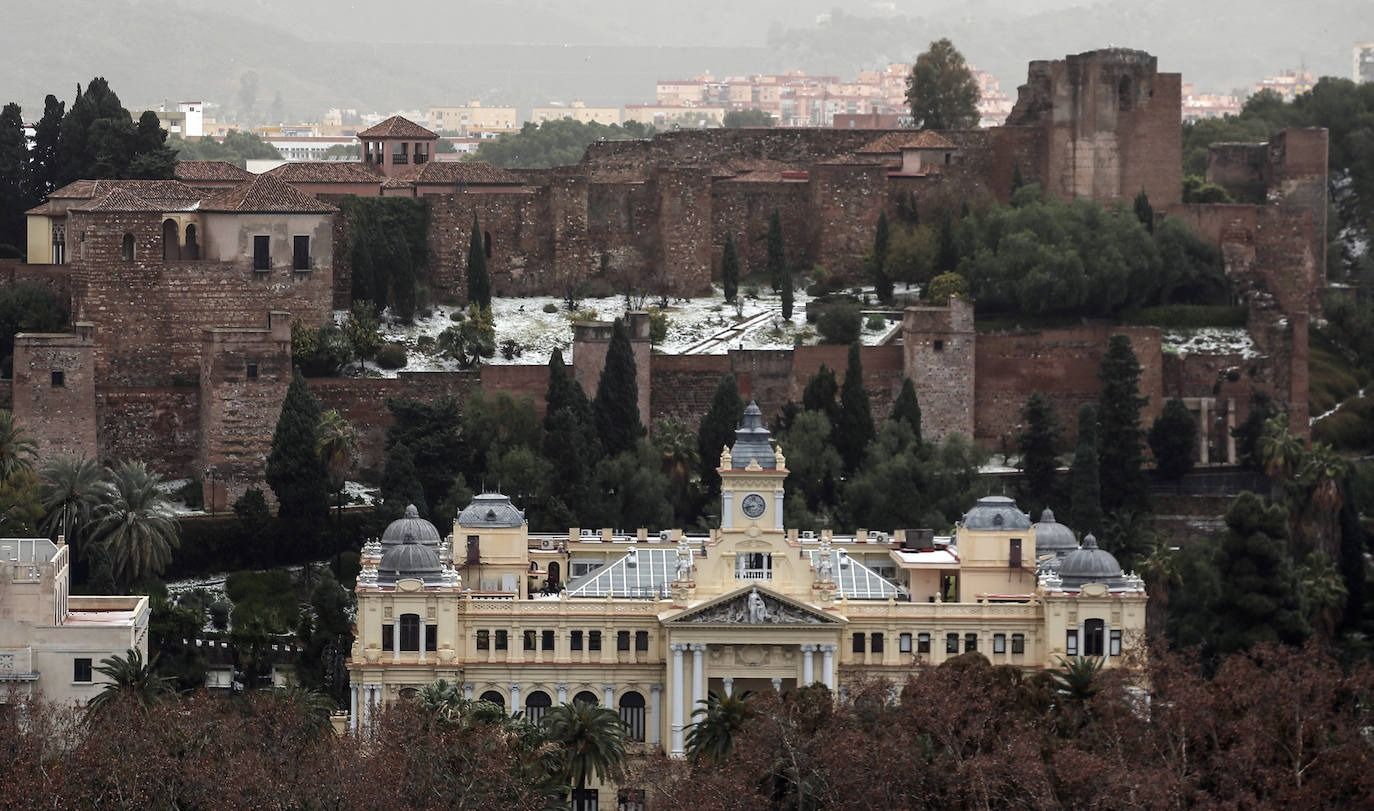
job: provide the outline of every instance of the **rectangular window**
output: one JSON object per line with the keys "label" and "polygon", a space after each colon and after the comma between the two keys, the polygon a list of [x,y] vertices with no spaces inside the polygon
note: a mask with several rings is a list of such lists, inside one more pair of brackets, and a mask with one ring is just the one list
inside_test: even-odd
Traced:
{"label": "rectangular window", "polygon": [[57,388],[65,387],[65,372],[61,370],[53,370],[51,373],[51,386]]}
{"label": "rectangular window", "polygon": [[588,631],[588,651],[601,651],[601,631],[597,630]]}
{"label": "rectangular window", "polygon": [[959,654],[959,638],[957,633],[950,633],[946,635],[946,641],[945,650],[946,654]]}
{"label": "rectangular window", "polygon": [[870,641],[870,649],[872,653],[882,653],[884,650],[884,635],[881,633],[872,633]]}
{"label": "rectangular window", "polygon": [[1105,623],[1102,619],[1087,619],[1084,623],[1084,637],[1082,641],[1083,652],[1085,656],[1102,657],[1105,653]]}
{"label": "rectangular window", "polygon": [[255,235],[253,239],[253,269],[256,271],[267,271],[271,269],[270,243],[270,236],[264,235]]}
{"label": "rectangular window", "polygon": [[394,650],[394,624],[384,624],[382,627],[382,650],[390,652]]}
{"label": "rectangular window", "polygon": [[637,631],[635,634],[635,651],[649,651],[649,631]]}
{"label": "rectangular window", "polygon": [[541,632],[541,650],[548,651],[554,650],[555,646],[555,632],[551,629],[546,629]]}
{"label": "rectangular window", "polygon": [[1010,541],[1008,566],[1013,569],[1020,569],[1022,560],[1022,540],[1018,538],[1013,538]]}
{"label": "rectangular window", "polygon": [[470,566],[480,564],[480,536],[476,535],[468,535],[466,539],[466,564]]}
{"label": "rectangular window", "polygon": [[73,681],[80,683],[90,683],[93,679],[92,674],[93,670],[91,658],[75,658],[73,664]]}
{"label": "rectangular window", "polygon": [[523,631],[523,650],[528,651],[535,651],[537,647],[537,632],[532,629]]}
{"label": "rectangular window", "polygon": [[259,364],[251,362],[246,364],[245,375],[247,380],[257,380],[259,375]]}
{"label": "rectangular window", "polygon": [[433,652],[437,651],[437,625],[425,625],[425,651],[429,652]]}
{"label": "rectangular window", "polygon": [[917,653],[931,653],[931,634],[927,633],[920,633],[917,638]]}
{"label": "rectangular window", "polygon": [[630,631],[617,631],[617,651],[630,651],[631,640]]}
{"label": "rectangular window", "polygon": [[307,271],[311,269],[310,243],[310,236],[298,235],[293,237],[293,270],[298,271]]}
{"label": "rectangular window", "polygon": [[865,652],[865,634],[861,632],[855,632],[852,637],[852,652],[854,653],[861,654]]}
{"label": "rectangular window", "polygon": [[645,794],[644,790],[638,789],[621,789],[618,794],[617,811],[645,811]]}
{"label": "rectangular window", "polygon": [[1012,641],[1011,650],[1012,654],[1024,654],[1025,650],[1025,635],[1017,633],[1012,635]]}
{"label": "rectangular window", "polygon": [[579,651],[583,650],[583,631],[579,630],[572,630],[570,636],[570,650]]}
{"label": "rectangular window", "polygon": [[909,633],[902,633],[899,637],[899,653],[912,653],[912,635]]}
{"label": "rectangular window", "polygon": [[598,789],[573,789],[571,797],[572,801],[571,806],[573,811],[598,811],[599,807],[598,793]]}
{"label": "rectangular window", "polygon": [[419,616],[415,614],[403,614],[400,618],[400,650],[408,652],[418,652],[420,648],[420,623]]}
{"label": "rectangular window", "polygon": [[1119,630],[1114,630],[1110,632],[1110,640],[1109,655],[1114,656],[1118,656],[1122,655],[1122,632]]}
{"label": "rectangular window", "polygon": [[476,649],[480,651],[486,651],[490,649],[490,632],[487,630],[479,630],[476,634]]}
{"label": "rectangular window", "polygon": [[1068,630],[1066,633],[1066,652],[1068,656],[1077,656],[1079,652],[1078,647],[1078,634],[1077,630]]}
{"label": "rectangular window", "polygon": [[978,635],[974,633],[967,633],[964,638],[964,652],[976,652],[978,648]]}
{"label": "rectangular window", "polygon": [[1006,635],[998,633],[993,635],[993,654],[1006,654]]}
{"label": "rectangular window", "polygon": [[497,630],[495,633],[495,650],[502,651],[508,650],[508,631],[504,630]]}

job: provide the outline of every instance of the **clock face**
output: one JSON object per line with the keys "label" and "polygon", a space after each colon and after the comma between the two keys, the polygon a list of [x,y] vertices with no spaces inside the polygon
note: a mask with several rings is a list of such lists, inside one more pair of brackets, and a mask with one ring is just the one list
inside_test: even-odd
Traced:
{"label": "clock face", "polygon": [[764,513],[766,507],[766,503],[763,497],[758,494],[749,494],[742,501],[741,506],[744,513],[749,518],[756,519]]}

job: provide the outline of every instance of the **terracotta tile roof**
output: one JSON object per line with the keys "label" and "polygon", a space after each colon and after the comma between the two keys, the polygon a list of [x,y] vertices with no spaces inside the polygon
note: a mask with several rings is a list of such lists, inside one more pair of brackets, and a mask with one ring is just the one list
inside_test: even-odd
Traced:
{"label": "terracotta tile roof", "polygon": [[370,128],[358,133],[358,138],[408,138],[437,139],[438,135],[401,116],[397,115],[389,118]]}
{"label": "terracotta tile roof", "polygon": [[192,202],[203,198],[205,194],[177,180],[78,180],[56,190],[49,195],[49,199],[89,199],[108,194],[113,188],[122,188],[145,200],[152,201],[181,201]]}
{"label": "terracotta tile roof", "polygon": [[884,134],[857,151],[861,154],[882,153],[896,153],[906,149],[956,149],[956,145],[937,133],[929,130],[916,132],[905,131],[889,132]]}
{"label": "terracotta tile roof", "polygon": [[75,206],[68,210],[87,212],[162,212],[162,208],[139,197],[129,190],[116,186],[103,196],[92,200],[79,206]]}
{"label": "terracotta tile roof", "polygon": [[211,212],[251,213],[331,213],[337,211],[335,207],[317,200],[274,176],[263,174],[232,188],[224,190],[205,199],[199,210]]}
{"label": "terracotta tile roof", "polygon": [[518,177],[503,168],[482,162],[472,161],[431,161],[419,166],[413,166],[393,176],[392,180],[400,180],[416,185],[514,185],[522,182]]}
{"label": "terracotta tile roof", "polygon": [[289,183],[379,183],[383,177],[367,164],[354,161],[316,161],[286,163],[265,173]]}
{"label": "terracotta tile roof", "polygon": [[174,172],[176,179],[180,181],[240,181],[250,179],[254,174],[227,161],[213,160],[188,160],[177,162]]}

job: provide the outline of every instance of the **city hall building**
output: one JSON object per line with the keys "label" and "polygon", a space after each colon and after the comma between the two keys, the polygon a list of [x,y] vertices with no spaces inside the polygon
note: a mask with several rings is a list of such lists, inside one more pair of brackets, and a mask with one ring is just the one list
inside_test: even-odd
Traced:
{"label": "city hall building", "polygon": [[596,702],[621,713],[633,750],[684,754],[685,731],[707,694],[789,689],[818,682],[842,693],[848,680],[875,675],[901,682],[914,668],[977,651],[994,663],[1030,668],[1055,667],[1060,657],[1100,656],[1108,667],[1143,640],[1146,595],[1141,579],[1126,573],[1089,535],[1082,543],[1047,510],[1036,524],[1007,497],[983,497],[965,515],[951,539],[920,530],[862,531],[846,536],[784,527],[782,518],[787,467],[782,448],[772,443],[757,405],[750,404],[730,449],[720,455],[722,528],[698,536],[675,530],[629,534],[573,528],[563,535],[531,535],[521,512],[500,494],[480,494],[458,515],[450,539],[411,509],[365,549],[357,588],[357,635],[349,663],[352,688],[350,727],[364,727],[380,705],[408,696],[439,678],[461,683],[466,696],[498,703],[537,722],[550,707],[568,701]]}

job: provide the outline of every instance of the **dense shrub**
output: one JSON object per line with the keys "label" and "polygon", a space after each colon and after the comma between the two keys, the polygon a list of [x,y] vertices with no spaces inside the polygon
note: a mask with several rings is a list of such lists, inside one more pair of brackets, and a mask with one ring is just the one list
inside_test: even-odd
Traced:
{"label": "dense shrub", "polygon": [[833,344],[850,344],[858,340],[862,330],[862,318],[860,308],[857,303],[842,302],[825,306],[820,312],[817,318],[816,325],[823,342]]}
{"label": "dense shrub", "polygon": [[404,368],[407,364],[407,354],[406,347],[399,343],[391,343],[384,346],[377,354],[376,363],[381,369],[396,370]]}
{"label": "dense shrub", "polygon": [[1177,329],[1183,329],[1213,327],[1242,328],[1248,324],[1248,310],[1245,306],[1177,304],[1124,311],[1120,319],[1127,323]]}
{"label": "dense shrub", "polygon": [[67,324],[69,316],[65,303],[43,286],[31,283],[21,283],[13,286],[0,288],[0,366],[4,377],[11,377],[14,335],[19,332],[50,332],[59,330]]}

